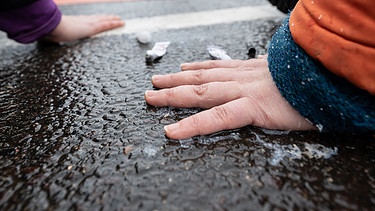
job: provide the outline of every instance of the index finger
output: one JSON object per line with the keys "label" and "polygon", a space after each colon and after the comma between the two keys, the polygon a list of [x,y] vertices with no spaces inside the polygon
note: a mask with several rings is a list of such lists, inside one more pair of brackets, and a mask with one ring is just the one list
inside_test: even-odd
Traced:
{"label": "index finger", "polygon": [[184,139],[199,135],[205,135],[213,133],[222,130],[239,128],[247,125],[252,124],[254,119],[252,115],[257,112],[250,112],[245,109],[249,102],[247,98],[241,98],[213,108],[203,111],[192,116],[186,118],[182,120],[177,123],[170,125],[164,127],[165,132],[168,137],[174,139]]}

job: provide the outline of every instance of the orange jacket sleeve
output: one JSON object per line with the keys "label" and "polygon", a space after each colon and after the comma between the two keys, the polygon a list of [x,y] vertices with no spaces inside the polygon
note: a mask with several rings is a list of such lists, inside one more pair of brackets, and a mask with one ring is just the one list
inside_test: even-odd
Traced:
{"label": "orange jacket sleeve", "polygon": [[327,0],[300,0],[292,12],[290,18],[289,25],[292,36],[295,42],[306,51],[307,54],[320,62],[328,69],[337,75],[344,78],[356,86],[369,92],[370,94],[375,95],[375,1],[371,0],[344,0],[327,3]]}

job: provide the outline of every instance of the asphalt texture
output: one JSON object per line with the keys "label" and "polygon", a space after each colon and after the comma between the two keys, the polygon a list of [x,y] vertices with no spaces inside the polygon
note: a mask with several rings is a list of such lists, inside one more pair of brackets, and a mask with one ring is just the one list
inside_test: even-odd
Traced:
{"label": "asphalt texture", "polygon": [[[199,109],[156,108],[146,104],[143,97],[145,90],[152,89],[150,81],[152,75],[178,72],[180,63],[210,59],[206,49],[207,44],[221,45],[234,59],[247,59],[249,47],[255,48],[257,54],[266,53],[269,40],[282,18],[278,16],[272,18],[158,31],[152,32],[152,41],[171,41],[167,54],[157,63],[148,66],[145,61],[145,52],[154,44],[143,45],[137,42],[134,34],[125,34],[97,37],[61,45],[37,43],[22,45],[8,40],[3,33],[0,38],[0,210],[375,210],[375,135],[336,134],[315,132],[289,132],[266,130],[250,126],[185,140],[170,140],[164,136],[163,126],[198,112]],[[256,5],[266,5],[267,1],[220,1],[208,0],[203,4],[199,1],[175,1],[122,2],[116,3],[62,6],[64,14],[82,14],[111,13],[120,14],[125,20],[137,18]]]}

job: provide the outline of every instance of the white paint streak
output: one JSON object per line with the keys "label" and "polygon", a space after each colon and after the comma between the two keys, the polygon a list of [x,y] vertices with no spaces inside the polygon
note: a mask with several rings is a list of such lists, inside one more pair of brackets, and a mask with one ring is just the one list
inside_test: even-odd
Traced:
{"label": "white paint streak", "polygon": [[262,18],[281,17],[283,14],[273,7],[269,5],[264,5],[260,6],[254,6],[235,8],[205,11],[187,13],[173,14],[162,16],[157,16],[125,20],[127,26],[102,33],[96,36],[111,35],[130,34],[142,31],[154,32],[160,30],[177,29],[208,25],[232,23],[233,22],[254,20]]}

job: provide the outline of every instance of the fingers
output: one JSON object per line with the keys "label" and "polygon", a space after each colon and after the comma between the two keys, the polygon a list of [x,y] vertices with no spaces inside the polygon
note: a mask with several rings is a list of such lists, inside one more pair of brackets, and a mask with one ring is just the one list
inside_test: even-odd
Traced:
{"label": "fingers", "polygon": [[247,125],[252,125],[271,129],[294,130],[309,130],[315,128],[292,107],[289,104],[281,95],[273,81],[269,71],[266,57],[262,57],[258,59],[252,59],[245,61],[212,61],[184,64],[181,69],[190,70],[164,76],[153,76],[153,83],[155,87],[168,88],[157,91],[146,91],[145,98],[147,103],[154,106],[166,106],[192,108],[190,107],[211,108],[180,121],[180,122],[165,127],[165,131],[167,136],[173,139],[183,139],[198,135],[205,135],[222,130],[238,128]]}
{"label": "fingers", "polygon": [[247,89],[247,85],[238,82],[232,81],[234,82],[216,82],[208,83],[200,85],[190,85],[180,86],[168,89],[164,89],[157,91],[152,91],[150,90],[145,92],[145,98],[147,103],[151,105],[161,107],[166,106],[190,108],[196,107],[205,108],[210,108],[215,106],[220,105],[229,101],[237,99],[241,97],[244,89]]}
{"label": "fingers", "polygon": [[235,68],[246,67],[248,68],[252,66],[257,67],[261,65],[265,62],[260,60],[267,58],[267,55],[259,55],[257,59],[243,60],[211,60],[200,62],[189,63],[185,63],[181,64],[181,69],[182,71],[191,70],[202,70],[218,68]]}
{"label": "fingers", "polygon": [[224,130],[239,128],[247,125],[251,125],[270,129],[289,130],[316,130],[316,127],[314,126],[303,117],[286,102],[277,102],[278,100],[271,105],[264,104],[260,106],[258,101],[249,97],[242,97],[242,98],[228,102],[228,103],[206,110],[184,119],[174,124],[165,126],[164,129],[167,136],[172,139],[184,139],[199,135],[205,135]]}
{"label": "fingers", "polygon": [[189,63],[185,63],[181,64],[181,70],[185,71],[186,70],[196,70],[203,69],[222,68],[235,68],[239,66],[240,64],[239,60],[208,60],[208,61]]}
{"label": "fingers", "polygon": [[154,87],[161,88],[167,88],[174,87],[182,85],[197,85],[212,82],[214,81],[219,82],[232,81],[238,79],[242,79],[249,74],[245,72],[227,68],[218,68],[207,71],[200,69],[201,70],[179,72],[174,74],[162,75],[154,75],[152,78],[152,83]]}
{"label": "fingers", "polygon": [[108,30],[123,26],[125,23],[118,16],[112,15],[101,15],[79,16],[67,16],[63,15],[60,22],[56,28],[50,33],[44,37],[44,39],[53,42],[68,42],[84,38],[89,37],[98,33]]}
{"label": "fingers", "polygon": [[258,57],[256,58],[261,59],[267,59],[268,55],[269,54],[264,54],[266,55],[258,55]]}
{"label": "fingers", "polygon": [[91,18],[95,20],[96,21],[92,24],[95,24],[95,27],[93,33],[94,34],[105,31],[120,27],[125,25],[125,22],[121,20],[122,19],[118,16],[114,15],[94,15],[92,16],[88,16],[86,17]]}
{"label": "fingers", "polygon": [[[223,61],[219,61],[215,60],[195,63],[186,63],[181,65],[181,68],[186,70],[181,72],[172,74],[164,75],[156,75],[152,77],[152,83],[154,87],[161,88],[168,88],[177,86],[182,85],[197,85],[217,81],[215,82],[236,81],[254,81],[258,79],[264,71],[260,71],[268,68],[266,60],[262,59],[253,59],[245,61],[235,60],[231,60],[226,63]],[[206,68],[212,68],[210,69],[204,69]]]}
{"label": "fingers", "polygon": [[208,110],[203,111],[199,113],[184,119],[174,124],[170,125],[164,127],[166,135],[172,139],[184,139],[199,135],[204,135],[213,133],[218,131],[223,130],[238,128],[251,124],[253,119],[252,116],[257,111],[245,110],[248,106],[248,99],[242,98],[237,100],[218,106]]}

